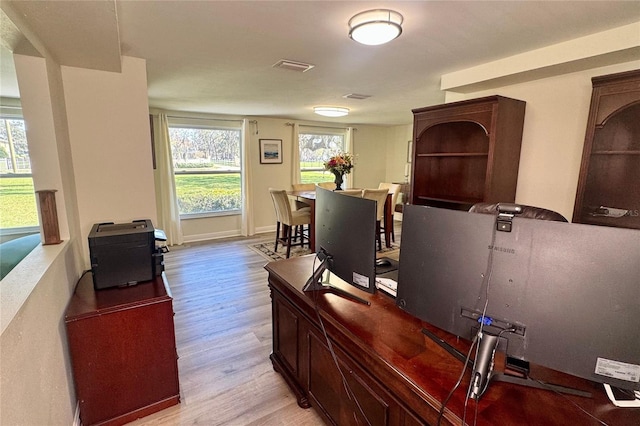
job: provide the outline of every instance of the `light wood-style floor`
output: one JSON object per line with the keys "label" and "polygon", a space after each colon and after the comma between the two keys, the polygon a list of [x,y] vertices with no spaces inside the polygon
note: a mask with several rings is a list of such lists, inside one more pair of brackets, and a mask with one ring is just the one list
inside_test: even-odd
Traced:
{"label": "light wood-style floor", "polygon": [[[165,269],[173,295],[181,400],[180,404],[131,423],[133,425],[229,425],[233,426],[256,425],[304,426],[325,424],[313,409],[302,409],[280,375],[273,370],[269,357],[272,349],[271,303],[267,282],[267,272],[262,268],[268,261],[247,247],[252,243],[275,238],[267,234],[249,238],[235,238],[190,244],[172,249],[165,257]],[[396,226],[396,240],[399,244],[400,227]]]}
{"label": "light wood-style floor", "polygon": [[192,244],[172,249],[165,257],[165,269],[174,298],[175,324],[181,399],[180,404],[134,422],[133,425],[324,425],[314,409],[302,409],[280,375],[273,370],[269,357],[272,348],[271,301],[267,284],[267,273],[263,268],[267,261],[247,246],[269,237],[262,235],[254,238],[235,238]]}

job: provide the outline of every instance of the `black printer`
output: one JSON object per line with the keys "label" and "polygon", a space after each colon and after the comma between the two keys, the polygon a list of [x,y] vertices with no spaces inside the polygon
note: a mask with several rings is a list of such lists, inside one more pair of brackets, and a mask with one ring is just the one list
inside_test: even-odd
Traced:
{"label": "black printer", "polygon": [[130,223],[104,223],[94,224],[88,237],[94,288],[98,290],[113,287],[134,285],[140,282],[152,280],[156,274],[156,253],[154,228],[150,220],[137,220]]}

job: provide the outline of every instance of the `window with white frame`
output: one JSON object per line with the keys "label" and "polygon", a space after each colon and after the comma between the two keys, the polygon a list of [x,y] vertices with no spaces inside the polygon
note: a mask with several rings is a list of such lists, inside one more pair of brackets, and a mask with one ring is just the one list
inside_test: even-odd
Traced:
{"label": "window with white frame", "polygon": [[242,137],[240,128],[217,127],[213,125],[186,125],[169,121],[169,132],[173,161],[176,190],[181,217],[195,217],[221,214],[238,213],[241,209],[241,143]]}
{"label": "window with white frame", "polygon": [[344,152],[349,148],[345,146],[345,131],[332,131],[328,129],[318,128],[311,128],[305,131],[300,130],[299,135],[299,143],[301,179],[301,183],[315,183],[333,180],[333,176],[324,169],[324,162],[337,153]]}
{"label": "window with white frame", "polygon": [[2,115],[0,119],[0,229],[4,233],[19,233],[23,231],[33,231],[38,225],[38,217],[35,194],[24,122],[21,117]]}

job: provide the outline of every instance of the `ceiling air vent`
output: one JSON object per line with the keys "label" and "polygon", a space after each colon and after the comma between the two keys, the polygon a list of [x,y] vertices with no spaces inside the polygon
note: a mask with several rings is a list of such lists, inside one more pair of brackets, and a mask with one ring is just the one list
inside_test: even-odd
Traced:
{"label": "ceiling air vent", "polygon": [[343,98],[350,99],[363,100],[368,98],[372,96],[370,95],[366,95],[360,94],[353,93],[344,95],[343,94]]}
{"label": "ceiling air vent", "polygon": [[315,66],[310,64],[300,62],[282,59],[273,65],[274,68],[279,68],[284,69],[301,72],[305,72],[313,68]]}

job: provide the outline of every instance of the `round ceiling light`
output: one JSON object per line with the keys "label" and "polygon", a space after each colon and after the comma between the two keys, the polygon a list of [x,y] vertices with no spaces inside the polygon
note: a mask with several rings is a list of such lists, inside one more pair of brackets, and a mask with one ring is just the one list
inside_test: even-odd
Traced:
{"label": "round ceiling light", "polygon": [[378,45],[386,43],[398,37],[402,31],[403,16],[399,13],[388,9],[376,9],[362,12],[357,14],[350,19],[348,24],[350,28],[349,35],[353,40],[366,45]]}
{"label": "round ceiling light", "polygon": [[314,112],[317,114],[328,117],[340,117],[348,115],[350,109],[341,107],[317,106],[319,107],[314,107]]}

